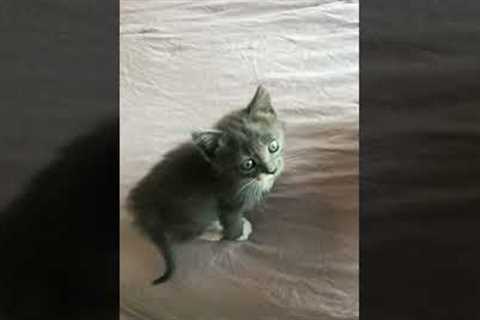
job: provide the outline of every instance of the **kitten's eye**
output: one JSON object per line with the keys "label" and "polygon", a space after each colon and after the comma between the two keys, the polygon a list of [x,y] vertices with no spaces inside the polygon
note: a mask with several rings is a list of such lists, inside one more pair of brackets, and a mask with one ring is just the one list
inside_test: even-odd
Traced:
{"label": "kitten's eye", "polygon": [[277,141],[275,140],[274,140],[269,144],[268,148],[269,152],[273,153],[277,151],[279,149],[279,145]]}
{"label": "kitten's eye", "polygon": [[255,162],[251,159],[246,159],[241,165],[242,170],[247,171],[248,171],[252,170],[255,166]]}

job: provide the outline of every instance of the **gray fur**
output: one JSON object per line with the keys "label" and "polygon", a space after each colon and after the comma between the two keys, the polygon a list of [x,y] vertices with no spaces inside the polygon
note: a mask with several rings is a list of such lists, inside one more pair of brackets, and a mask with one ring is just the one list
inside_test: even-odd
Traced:
{"label": "gray fur", "polygon": [[[246,108],[228,114],[219,120],[212,130],[196,132],[192,133],[192,140],[179,146],[165,155],[164,159],[149,172],[132,191],[129,197],[129,203],[133,211],[137,225],[161,248],[166,261],[167,269],[164,275],[155,281],[154,284],[166,281],[173,274],[174,264],[170,242],[190,240],[201,235],[214,220],[219,220],[223,228],[223,240],[234,240],[242,237],[243,219],[245,212],[254,208],[270,190],[274,181],[283,172],[283,157],[284,137],[283,124],[279,121],[271,103],[270,96],[265,87],[259,86],[253,98]],[[250,163],[249,158],[257,164],[248,173],[245,168]],[[273,140],[277,141],[279,149],[273,152],[276,146]]]}

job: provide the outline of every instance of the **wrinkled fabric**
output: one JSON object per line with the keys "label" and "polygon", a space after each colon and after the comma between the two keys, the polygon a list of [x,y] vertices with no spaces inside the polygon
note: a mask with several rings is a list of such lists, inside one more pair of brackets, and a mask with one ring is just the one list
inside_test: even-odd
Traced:
{"label": "wrinkled fabric", "polygon": [[172,280],[160,286],[151,286],[149,282],[163,271],[163,261],[155,248],[132,227],[128,212],[121,210],[120,281],[121,319],[226,319],[358,319],[358,1],[176,1],[122,0],[120,19],[120,154],[121,206],[129,191],[166,152],[180,142],[187,140],[192,130],[210,127],[221,115],[246,105],[260,82],[270,91],[274,107],[287,126],[286,169],[266,203],[250,214],[254,232],[247,242],[206,242],[199,240],[176,247],[178,269]]}

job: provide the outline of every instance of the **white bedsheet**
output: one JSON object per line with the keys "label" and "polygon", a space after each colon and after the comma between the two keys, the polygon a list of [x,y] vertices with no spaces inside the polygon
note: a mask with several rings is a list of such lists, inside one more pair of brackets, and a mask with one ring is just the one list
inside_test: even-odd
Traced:
{"label": "white bedsheet", "polygon": [[150,287],[148,282],[160,273],[161,260],[154,248],[133,231],[123,210],[121,237],[121,308],[124,319],[358,319],[358,5],[358,1],[240,1],[212,1],[122,0],[120,22],[120,90],[121,198],[122,204],[128,191],[167,150],[188,138],[193,129],[206,128],[226,112],[245,105],[259,83],[263,83],[271,93],[274,106],[288,126],[287,167],[276,191],[262,208],[253,213],[254,234],[247,244],[207,244],[199,241],[178,248],[178,272],[172,281],[161,286]]}

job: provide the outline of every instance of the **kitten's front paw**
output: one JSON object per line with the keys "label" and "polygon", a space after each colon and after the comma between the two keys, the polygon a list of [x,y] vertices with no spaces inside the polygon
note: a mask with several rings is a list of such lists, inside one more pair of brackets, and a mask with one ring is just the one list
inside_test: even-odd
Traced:
{"label": "kitten's front paw", "polygon": [[252,232],[252,226],[250,222],[245,218],[242,218],[243,224],[243,228],[242,235],[235,240],[238,241],[243,241],[247,240]]}

